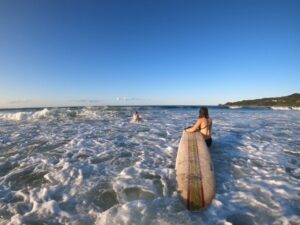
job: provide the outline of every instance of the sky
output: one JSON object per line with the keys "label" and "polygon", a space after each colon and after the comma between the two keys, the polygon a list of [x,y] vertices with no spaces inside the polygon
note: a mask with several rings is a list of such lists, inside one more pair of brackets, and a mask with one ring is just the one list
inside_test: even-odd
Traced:
{"label": "sky", "polygon": [[300,92],[300,0],[213,0],[209,1],[169,0],[107,0],[103,1],[59,0],[0,0],[0,108],[51,106],[97,105],[214,105],[234,101],[267,97],[278,97]]}

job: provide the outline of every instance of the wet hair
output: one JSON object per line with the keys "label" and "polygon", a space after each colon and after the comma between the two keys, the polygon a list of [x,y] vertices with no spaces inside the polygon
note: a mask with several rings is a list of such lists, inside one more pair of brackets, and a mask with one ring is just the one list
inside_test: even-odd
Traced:
{"label": "wet hair", "polygon": [[204,117],[208,119],[209,117],[208,108],[206,106],[202,106],[199,111],[199,118],[203,118]]}

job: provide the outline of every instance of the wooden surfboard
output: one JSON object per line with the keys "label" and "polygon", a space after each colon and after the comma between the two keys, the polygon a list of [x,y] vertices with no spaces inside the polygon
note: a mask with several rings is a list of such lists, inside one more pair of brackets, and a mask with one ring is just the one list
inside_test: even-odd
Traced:
{"label": "wooden surfboard", "polygon": [[187,208],[192,211],[198,211],[206,207],[210,204],[213,199],[215,195],[215,180],[212,162],[208,148],[202,135],[198,132],[190,133],[183,131],[178,150],[177,154],[176,165],[176,171],[177,189]]}

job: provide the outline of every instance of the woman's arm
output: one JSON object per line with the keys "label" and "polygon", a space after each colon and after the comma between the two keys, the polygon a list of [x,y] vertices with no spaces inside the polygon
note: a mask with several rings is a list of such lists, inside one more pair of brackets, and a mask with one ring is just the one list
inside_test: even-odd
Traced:
{"label": "woman's arm", "polygon": [[189,128],[186,128],[185,131],[190,132],[194,132],[198,130],[201,124],[201,120],[199,119],[198,119],[194,126]]}

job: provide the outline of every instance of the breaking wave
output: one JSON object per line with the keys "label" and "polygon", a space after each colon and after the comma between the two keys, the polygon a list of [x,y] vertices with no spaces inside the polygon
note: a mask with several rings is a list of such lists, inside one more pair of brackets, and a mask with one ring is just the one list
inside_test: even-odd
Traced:
{"label": "breaking wave", "polygon": [[[300,141],[300,112],[296,110],[281,111],[264,109],[259,110],[247,109],[232,110],[221,108],[210,108],[210,114],[214,121],[213,130],[214,139],[211,154],[215,170],[217,193],[212,205],[200,213],[189,212],[180,200],[176,191],[175,162],[180,136],[183,128],[195,122],[198,112],[198,107],[152,107],[91,107],[53,108],[0,111],[0,224],[137,224],[296,224],[300,224]],[[144,119],[139,123],[130,122],[132,113],[137,109]]]}

